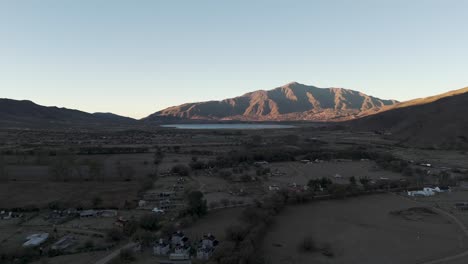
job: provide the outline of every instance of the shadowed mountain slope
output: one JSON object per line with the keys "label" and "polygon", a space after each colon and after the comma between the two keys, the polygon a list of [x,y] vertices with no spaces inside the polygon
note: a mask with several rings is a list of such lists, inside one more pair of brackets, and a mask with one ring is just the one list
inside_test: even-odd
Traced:
{"label": "shadowed mountain slope", "polygon": [[112,114],[100,114],[102,113],[92,114],[72,109],[53,107],[48,107],[39,105],[27,100],[0,99],[0,126],[5,127],[29,127],[44,128],[66,126],[82,126],[105,125],[127,125],[136,123],[137,121],[133,119]]}
{"label": "shadowed mountain slope", "polygon": [[350,122],[352,126],[359,129],[374,130],[383,130],[391,132],[394,136],[402,140],[402,142],[420,147],[452,148],[459,149],[468,147],[468,88],[453,91],[439,95],[426,98],[417,99],[401,103],[389,108],[388,110]]}

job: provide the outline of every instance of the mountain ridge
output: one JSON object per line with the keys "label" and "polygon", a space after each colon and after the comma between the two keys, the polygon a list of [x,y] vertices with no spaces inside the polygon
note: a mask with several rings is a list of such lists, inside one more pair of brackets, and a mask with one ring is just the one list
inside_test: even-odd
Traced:
{"label": "mountain ridge", "polygon": [[183,104],[166,108],[150,115],[142,120],[150,121],[165,117],[193,120],[227,120],[250,121],[289,121],[296,120],[319,121],[339,121],[352,119],[379,111],[383,107],[396,104],[397,100],[385,100],[370,96],[358,91],[341,88],[320,88],[293,82],[284,85],[270,90],[258,90],[235,97],[221,100],[215,100]]}

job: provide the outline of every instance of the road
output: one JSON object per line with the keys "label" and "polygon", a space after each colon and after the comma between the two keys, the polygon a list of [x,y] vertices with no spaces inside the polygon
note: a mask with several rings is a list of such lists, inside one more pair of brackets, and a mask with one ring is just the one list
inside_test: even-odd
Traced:
{"label": "road", "polygon": [[138,243],[130,242],[125,245],[115,250],[111,253],[105,257],[94,263],[97,264],[106,264],[108,263],[119,255],[121,250],[129,249],[135,247],[137,244]]}

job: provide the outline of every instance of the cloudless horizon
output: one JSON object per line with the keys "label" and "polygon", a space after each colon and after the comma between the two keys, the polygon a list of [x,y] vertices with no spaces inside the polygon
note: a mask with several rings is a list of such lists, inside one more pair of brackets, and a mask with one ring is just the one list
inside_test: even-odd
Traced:
{"label": "cloudless horizon", "polygon": [[211,0],[189,1],[52,0],[0,0],[0,98],[31,100],[42,105],[72,108],[90,112],[110,112],[136,118],[141,118],[169,106],[190,102],[225,99],[260,89],[268,90],[293,81],[319,87],[339,87],[356,90],[383,99],[406,100],[433,95],[468,86],[468,48],[468,23],[465,18],[468,7],[468,1],[446,0],[380,1],[368,0],[262,1],[258,0],[218,1]]}

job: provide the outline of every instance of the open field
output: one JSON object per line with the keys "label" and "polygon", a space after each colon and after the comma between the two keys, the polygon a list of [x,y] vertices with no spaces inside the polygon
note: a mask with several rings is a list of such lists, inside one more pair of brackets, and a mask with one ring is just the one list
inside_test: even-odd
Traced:
{"label": "open field", "polygon": [[123,205],[125,200],[132,201],[136,199],[136,195],[138,188],[138,184],[134,182],[82,182],[78,183],[68,182],[52,182],[42,181],[38,182],[32,181],[26,182],[9,182],[0,184],[0,208],[9,208],[35,206],[40,207],[45,207],[51,202],[59,201],[76,206],[80,205],[89,207],[94,197],[100,197],[103,201],[103,205],[111,207],[119,207]]}
{"label": "open field", "polygon": [[[325,201],[288,208],[278,217],[276,223],[264,241],[264,253],[269,263],[409,263],[417,263],[446,256],[460,252],[466,249],[468,241],[455,225],[441,215],[435,214],[421,214],[410,220],[404,217],[390,214],[392,211],[421,206],[420,204],[392,195],[374,195],[372,196],[355,198],[344,200]],[[328,245],[335,256],[327,257],[319,253],[306,253],[300,251],[299,245],[304,238],[310,235],[317,245],[324,244]]]}
{"label": "open field", "polygon": [[281,185],[295,183],[305,185],[310,179],[318,179],[323,177],[328,178],[339,183],[348,183],[350,177],[354,176],[357,180],[362,177],[366,177],[372,180],[378,180],[383,178],[396,180],[402,178],[402,175],[397,173],[380,169],[373,161],[329,161],[327,162],[305,164],[298,162],[283,162],[275,163],[270,166],[272,171],[278,171],[283,173],[283,175],[271,177],[268,183],[272,183],[281,184]]}
{"label": "open field", "polygon": [[[355,192],[385,188],[385,183],[430,185],[439,184],[439,172],[449,171],[449,177],[463,177],[464,162],[452,163],[466,154],[458,152],[439,152],[434,159],[427,159],[429,153],[395,145],[391,138],[373,133],[355,133],[344,130],[330,130],[300,125],[294,129],[259,131],[192,131],[159,129],[148,131],[109,131],[101,133],[79,132],[72,134],[53,132],[23,132],[21,139],[12,133],[3,134],[6,139],[0,154],[0,208],[24,211],[25,216],[20,219],[0,220],[0,237],[5,245],[20,246],[27,234],[41,231],[52,232],[55,225],[61,235],[71,232],[76,235],[82,246],[91,237],[95,246],[111,247],[89,255],[80,253],[43,259],[51,263],[92,263],[107,256],[130,241],[136,233],[148,232],[153,235],[151,245],[160,238],[168,239],[167,235],[161,235],[162,230],[181,229],[192,242],[197,242],[205,233],[211,233],[224,245],[232,244],[225,232],[227,227],[236,223],[246,206],[256,207],[266,197],[290,193],[291,200],[282,213],[272,220],[276,224],[267,228],[263,246],[255,241],[255,255],[263,255],[272,263],[416,263],[458,253],[468,248],[462,233],[443,216],[415,210],[396,216],[389,212],[421,206],[438,206],[452,213],[459,219],[468,225],[468,215],[453,210],[453,203],[468,200],[464,192],[453,192],[427,198],[417,198],[417,202],[390,195],[376,195],[338,200],[315,201],[302,205],[290,205],[301,200],[301,196],[316,195],[334,199],[333,193],[325,188],[310,190],[306,187],[310,180],[326,178],[331,180],[335,191],[351,190]],[[117,209],[117,216],[81,218],[77,216],[53,219],[49,217],[58,206],[58,211],[69,208],[96,209]],[[305,253],[298,251],[298,243],[309,234],[319,246],[329,245],[334,257],[326,257],[319,253]],[[201,193],[209,211],[199,217],[190,211],[189,193]],[[136,253],[136,263],[154,263],[163,258],[152,256],[152,246],[146,246],[141,253]],[[158,226],[145,229],[140,221],[155,208],[164,208],[164,212],[153,213],[157,218]],[[116,245],[108,241],[108,231],[116,231],[120,236]],[[410,160],[434,163],[432,168],[423,167]],[[129,219],[136,230],[123,234]],[[457,167],[457,171],[444,169],[445,166]],[[44,246],[48,251],[55,238]],[[361,178],[368,179],[368,186],[361,182]],[[40,208],[39,212],[30,212],[30,208]],[[353,176],[357,181],[354,185],[350,184]],[[122,219],[124,228],[117,224]],[[90,155],[89,150],[98,152]]]}
{"label": "open field", "polygon": [[226,228],[230,226],[238,223],[238,219],[243,211],[243,208],[231,208],[227,209],[224,209],[212,211],[210,212],[196,223],[188,228],[183,230],[189,237],[195,238],[200,238],[205,234],[210,233],[214,235],[221,241],[225,241],[225,232]]}

